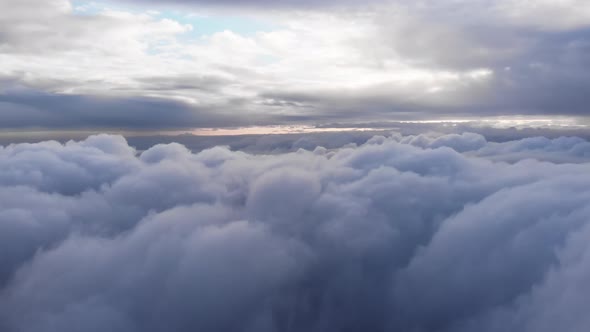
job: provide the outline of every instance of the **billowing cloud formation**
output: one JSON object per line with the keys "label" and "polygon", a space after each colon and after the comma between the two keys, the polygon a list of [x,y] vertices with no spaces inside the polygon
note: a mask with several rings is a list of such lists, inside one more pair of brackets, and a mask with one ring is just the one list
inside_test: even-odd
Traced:
{"label": "billowing cloud formation", "polygon": [[[157,145],[139,154],[120,136],[97,135],[80,142],[21,144],[0,147],[0,330],[9,332],[90,331],[447,331],[582,331],[590,328],[588,317],[581,312],[588,304],[590,213],[590,142],[575,138],[535,139],[490,144],[481,135],[467,134],[436,137],[375,136],[364,144],[331,150],[320,147],[283,154],[255,155],[216,147],[194,154],[180,144]],[[570,158],[564,164],[530,158],[543,155],[545,160]]]}

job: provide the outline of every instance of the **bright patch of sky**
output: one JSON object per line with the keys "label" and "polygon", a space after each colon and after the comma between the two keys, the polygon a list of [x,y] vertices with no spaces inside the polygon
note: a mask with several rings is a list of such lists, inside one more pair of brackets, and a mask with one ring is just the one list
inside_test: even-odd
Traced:
{"label": "bright patch of sky", "polygon": [[163,12],[158,15],[162,18],[166,18],[174,20],[184,24],[191,24],[194,28],[194,33],[201,35],[208,35],[227,30],[234,32],[243,36],[250,36],[262,31],[271,31],[277,29],[277,25],[257,19],[246,17],[209,15],[189,14],[183,14],[176,12]]}
{"label": "bright patch of sky", "polygon": [[209,13],[190,12],[190,13],[178,10],[151,10],[143,8],[138,10],[138,8],[105,2],[71,1],[74,14],[79,15],[95,15],[99,14],[105,10],[119,10],[139,14],[141,13],[149,15],[157,19],[167,19],[175,21],[183,25],[189,24],[193,27],[192,31],[184,36],[185,38],[196,37],[201,37],[211,35],[217,32],[230,31],[246,37],[254,35],[259,32],[267,32],[276,30],[281,27],[277,23],[264,20],[258,17],[228,15]]}

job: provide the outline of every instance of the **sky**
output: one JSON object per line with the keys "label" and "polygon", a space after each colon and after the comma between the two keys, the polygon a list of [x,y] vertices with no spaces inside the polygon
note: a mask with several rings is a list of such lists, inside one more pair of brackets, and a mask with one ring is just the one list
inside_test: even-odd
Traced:
{"label": "sky", "polygon": [[116,0],[0,0],[0,331],[5,332],[400,332],[590,332],[590,116],[590,4],[589,0]]}
{"label": "sky", "polygon": [[96,1],[39,0],[0,0],[0,130],[185,130],[250,126],[352,124],[389,121],[421,121],[532,118],[587,123],[590,76],[590,4],[584,0],[457,0],[281,1],[253,0],[238,1],[144,0]]}

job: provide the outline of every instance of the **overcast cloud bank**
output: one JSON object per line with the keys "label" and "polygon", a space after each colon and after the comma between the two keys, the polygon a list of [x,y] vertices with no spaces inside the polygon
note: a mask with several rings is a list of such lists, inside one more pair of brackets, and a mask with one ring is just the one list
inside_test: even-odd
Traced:
{"label": "overcast cloud bank", "polygon": [[587,98],[590,92],[590,5],[587,0],[495,0],[423,1],[389,0],[359,1],[177,0],[173,1],[153,0],[77,1],[59,0],[0,0],[0,129],[44,128],[61,129],[179,129],[281,124],[320,124],[339,122],[398,120],[467,119],[510,115],[584,118],[588,117]]}
{"label": "overcast cloud bank", "polygon": [[0,330],[10,332],[141,331],[583,331],[590,328],[585,311],[589,304],[590,248],[587,240],[590,235],[590,142],[575,138],[546,139],[541,137],[502,143],[488,143],[481,135],[465,133],[439,137],[417,136],[376,136],[363,145],[270,155],[254,155],[216,147],[194,154],[180,144],[157,145],[139,154],[120,136],[97,135],[80,142],[21,144],[0,146]]}

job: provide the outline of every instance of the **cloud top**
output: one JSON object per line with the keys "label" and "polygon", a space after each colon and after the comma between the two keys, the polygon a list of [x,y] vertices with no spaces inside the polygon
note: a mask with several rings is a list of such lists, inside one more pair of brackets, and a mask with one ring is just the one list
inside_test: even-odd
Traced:
{"label": "cloud top", "polygon": [[195,154],[179,144],[161,144],[139,153],[120,136],[99,135],[80,141],[7,145],[0,149],[0,328],[6,332],[95,331],[337,331],[359,330],[372,331],[581,331],[590,326],[582,311],[589,298],[585,290],[590,271],[588,242],[590,209],[589,142],[575,138],[546,139],[541,137],[493,144],[480,135],[467,135],[374,137],[364,144],[333,149],[318,148],[270,155],[244,153],[217,146]]}

